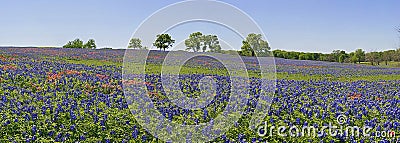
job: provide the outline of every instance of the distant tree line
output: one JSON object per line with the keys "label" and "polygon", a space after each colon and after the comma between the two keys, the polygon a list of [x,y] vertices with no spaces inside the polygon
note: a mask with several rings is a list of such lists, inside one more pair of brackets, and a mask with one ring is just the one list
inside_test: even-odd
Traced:
{"label": "distant tree line", "polygon": [[[217,35],[204,35],[200,32],[195,32],[190,34],[188,38],[185,41],[186,51],[199,52],[205,52],[224,53],[229,54],[238,53],[243,56],[272,56],[269,45],[267,41],[263,40],[261,34],[256,34],[252,33],[248,35],[244,41],[242,41],[242,45],[241,50],[237,51],[233,50],[222,50],[219,40]],[[152,46],[154,46],[161,50],[169,49],[175,42],[169,34],[160,34],[156,36],[156,39]],[[137,49],[148,49],[148,47],[142,47],[140,38],[132,38],[128,44],[128,48]]]}
{"label": "distant tree line", "polygon": [[[253,33],[249,34],[242,42],[241,50],[237,51],[233,50],[222,50],[217,35],[204,35],[200,32],[195,32],[190,34],[188,38],[185,41],[186,51],[199,52],[211,52],[231,54],[238,53],[242,56],[273,56],[286,59],[309,60],[336,62],[345,63],[354,63],[369,62],[373,65],[379,65],[383,63],[387,65],[389,61],[400,61],[400,49],[366,53],[363,49],[356,49],[354,52],[348,53],[342,50],[333,50],[332,53],[327,54],[319,53],[314,53],[290,51],[278,50],[270,51],[271,49],[267,41],[263,40],[262,35]],[[157,35],[153,45],[159,49],[164,51],[173,46],[175,40],[168,34],[165,33]],[[77,39],[68,42],[63,48],[84,48],[95,49],[96,45],[94,39],[89,39],[84,45],[81,39]],[[140,38],[132,38],[128,44],[128,48],[139,49],[148,49],[148,47],[142,46]],[[400,33],[400,27],[395,30]]]}
{"label": "distant tree line", "polygon": [[308,60],[325,61],[332,62],[349,63],[353,63],[370,62],[371,65],[379,65],[383,62],[386,66],[387,65],[389,61],[400,61],[400,48],[396,50],[390,50],[378,52],[372,52],[366,53],[364,50],[360,49],[355,50],[354,52],[348,53],[342,50],[335,50],[331,53],[327,54],[319,53],[293,52],[295,51],[274,50],[273,53],[275,57],[283,58],[287,59]]}
{"label": "distant tree line", "polygon": [[[389,50],[377,52],[372,52],[366,53],[364,50],[360,49],[355,50],[354,52],[348,53],[342,50],[333,50],[333,52],[329,54],[317,53],[296,52],[292,51],[276,50],[273,51],[274,56],[276,57],[288,59],[307,60],[327,61],[331,62],[350,63],[355,63],[368,62],[372,65],[379,65],[383,63],[387,66],[390,61],[400,62],[400,47],[397,49]],[[400,35],[400,27],[399,27],[395,29]]]}

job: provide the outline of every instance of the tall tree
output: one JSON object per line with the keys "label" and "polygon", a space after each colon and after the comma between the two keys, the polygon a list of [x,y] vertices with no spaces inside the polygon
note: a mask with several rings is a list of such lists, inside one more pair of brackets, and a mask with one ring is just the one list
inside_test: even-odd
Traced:
{"label": "tall tree", "polygon": [[354,53],[351,57],[351,62],[354,63],[354,64],[358,62],[358,59],[356,55]]}
{"label": "tall tree", "polygon": [[185,40],[185,44],[187,48],[186,50],[192,50],[194,52],[198,52],[203,44],[203,34],[200,32],[195,32],[191,34],[190,34],[188,39]]}
{"label": "tall tree", "polygon": [[157,38],[153,44],[153,46],[155,46],[161,50],[162,48],[165,52],[165,49],[168,49],[169,47],[173,47],[171,46],[175,43],[175,39],[174,41],[169,34],[160,34],[156,36]]}
{"label": "tall tree", "polygon": [[241,51],[239,51],[239,54],[243,56],[253,56],[255,55],[253,49],[252,49],[250,44],[246,41],[242,41],[242,44]]}
{"label": "tall tree", "polygon": [[262,36],[263,35],[259,34],[252,33],[248,35],[245,40],[250,45],[254,52],[257,56],[269,56],[269,52],[270,48],[268,42],[263,40],[262,37]]}
{"label": "tall tree", "polygon": [[382,54],[382,59],[385,63],[385,65],[388,65],[389,60],[390,61],[394,61],[394,57],[396,53],[395,52],[397,51],[393,50],[386,50],[388,51],[383,51]]}
{"label": "tall tree", "polygon": [[343,63],[344,63],[345,59],[346,58],[344,54],[341,54],[338,59],[338,62]]}
{"label": "tall tree", "polygon": [[95,40],[94,39],[90,39],[87,41],[88,42],[84,44],[84,48],[92,49],[96,49],[97,47],[95,43]]}
{"label": "tall tree", "polygon": [[365,59],[366,61],[371,63],[371,65],[374,65],[374,55],[371,51],[370,53],[366,53],[365,55]]}
{"label": "tall tree", "polygon": [[375,64],[380,65],[381,57],[381,56],[380,52],[369,52],[371,53],[366,53],[365,56],[366,61],[370,62],[372,66],[373,65]]}
{"label": "tall tree", "polygon": [[204,43],[203,46],[202,50],[204,53],[207,49],[208,48],[210,52],[215,52],[220,53],[221,51],[221,47],[219,43],[218,37],[215,35],[204,35],[203,38]]}
{"label": "tall tree", "polygon": [[138,49],[142,49],[141,40],[138,38],[131,38],[129,44],[128,43],[128,48]]}
{"label": "tall tree", "polygon": [[359,63],[361,63],[361,60],[362,62],[365,58],[365,51],[364,51],[361,49],[357,49],[355,52],[355,54],[357,58]]}
{"label": "tall tree", "polygon": [[375,52],[374,55],[375,61],[379,66],[380,64],[383,60],[383,56],[382,58],[383,52]]}

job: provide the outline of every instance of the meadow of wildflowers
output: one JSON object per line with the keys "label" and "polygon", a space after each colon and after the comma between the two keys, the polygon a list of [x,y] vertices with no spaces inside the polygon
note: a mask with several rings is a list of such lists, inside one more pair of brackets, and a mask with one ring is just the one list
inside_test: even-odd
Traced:
{"label": "meadow of wildflowers", "polygon": [[[195,125],[207,122],[216,117],[227,107],[231,92],[229,83],[232,79],[228,76],[224,67],[216,61],[205,57],[198,57],[188,62],[187,70],[179,76],[180,89],[186,96],[197,97],[201,95],[198,79],[209,76],[217,80],[213,100],[206,106],[198,110],[189,110],[180,108],[169,101],[161,83],[161,78],[156,68],[145,73],[146,82],[140,82],[133,80],[123,80],[121,63],[124,55],[124,50],[102,50],[80,49],[46,48],[0,48],[0,55],[0,131],[1,135],[0,142],[163,142],[147,132],[135,119],[124,96],[123,85],[145,85],[148,91],[148,95],[155,104],[155,108],[168,120],[183,124]],[[245,88],[251,96],[245,103],[246,107],[243,116],[225,133],[213,141],[218,142],[367,142],[387,142],[398,138],[376,136],[372,135],[379,131],[391,131],[400,134],[400,68],[388,68],[351,64],[346,64],[312,61],[290,60],[275,58],[277,75],[276,90],[269,111],[265,112],[266,116],[264,120],[268,126],[289,125],[311,125],[317,127],[336,121],[338,115],[346,115],[345,126],[363,126],[367,125],[373,128],[369,137],[361,136],[350,136],[346,134],[333,136],[323,133],[319,136],[308,137],[304,136],[289,137],[277,136],[261,136],[254,130],[249,129],[248,120],[257,103],[260,87],[260,79],[256,76],[250,78],[250,85]],[[148,56],[147,62],[152,65],[159,65],[167,53],[155,51]],[[258,63],[251,57],[241,58],[249,71],[256,71]],[[205,69],[211,72],[200,73]]]}

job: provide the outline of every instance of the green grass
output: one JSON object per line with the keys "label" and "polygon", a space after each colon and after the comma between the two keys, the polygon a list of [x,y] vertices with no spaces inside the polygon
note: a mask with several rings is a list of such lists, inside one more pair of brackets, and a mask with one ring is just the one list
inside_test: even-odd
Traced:
{"label": "green grass", "polygon": [[[387,66],[385,62],[380,62],[380,65],[376,65],[376,63],[374,63],[374,66],[377,66],[387,68],[393,68],[400,67],[400,62],[397,62],[391,61],[387,63]],[[372,66],[371,63],[372,62],[362,62],[359,64],[366,65]]]}
{"label": "green grass", "polygon": [[98,66],[109,65],[122,66],[122,63],[118,62],[115,62],[103,60],[77,60],[65,59],[64,61],[68,62],[66,63],[78,64],[91,65]]}
{"label": "green grass", "polygon": [[396,67],[400,67],[400,62],[395,62],[391,61],[390,63],[389,61],[387,66],[385,63],[386,62],[383,62],[378,66],[391,68]]}
{"label": "green grass", "polygon": [[[336,77],[332,75],[310,75],[296,74],[280,73],[276,73],[276,79],[299,80],[323,80],[336,81],[349,82],[361,80],[369,81],[392,80],[400,80],[400,75],[382,75],[360,76]],[[147,63],[145,73],[161,74],[161,70],[164,70],[164,72],[169,72],[174,70],[178,70],[180,74],[215,74],[229,76],[227,70],[217,70],[208,68],[200,67],[193,67],[181,66],[183,67],[175,66],[164,66],[152,64],[148,64]],[[116,62],[107,61],[99,60],[64,60],[69,63],[81,64],[97,66],[110,65],[122,66],[122,63]],[[248,71],[248,77],[260,77],[259,72],[253,71]],[[242,72],[237,74],[245,77],[245,72]],[[391,65],[400,64],[397,62],[391,62]],[[366,63],[361,63],[364,64]],[[240,71],[235,71],[238,72]]]}
{"label": "green grass", "polygon": [[297,80],[324,80],[335,81],[350,82],[362,80],[368,81],[372,81],[391,80],[398,80],[400,79],[400,75],[380,75],[362,76],[355,76],[341,77],[337,77],[327,74],[329,75],[311,75],[295,74],[281,73],[277,73],[277,79]]}

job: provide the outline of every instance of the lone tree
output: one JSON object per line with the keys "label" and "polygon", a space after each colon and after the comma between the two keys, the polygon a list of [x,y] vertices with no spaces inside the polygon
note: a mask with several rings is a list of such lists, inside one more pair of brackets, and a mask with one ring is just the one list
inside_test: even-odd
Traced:
{"label": "lone tree", "polygon": [[97,47],[95,43],[95,40],[94,39],[90,39],[86,42],[88,43],[85,43],[84,48],[92,49],[96,49]]}
{"label": "lone tree", "polygon": [[185,40],[186,50],[192,50],[194,52],[198,52],[203,44],[203,36],[201,32],[196,32],[191,34],[190,34],[188,39]]}
{"label": "lone tree", "polygon": [[[246,54],[252,53],[251,57],[252,56],[256,56],[254,55],[261,56],[267,56],[271,55],[269,53],[271,48],[269,46],[268,42],[263,40],[261,34],[257,34],[251,33],[246,38],[244,42],[242,42],[243,44],[241,53]],[[244,45],[246,44],[249,44],[251,48],[247,48],[248,45]],[[252,51],[242,51],[245,50],[249,50],[252,49]],[[247,56],[251,56],[249,55],[244,55]],[[246,48],[243,48],[244,47]]]}
{"label": "lone tree", "polygon": [[132,38],[129,43],[128,48],[138,49],[142,49],[141,40],[138,38]]}
{"label": "lone tree", "polygon": [[83,41],[78,38],[72,41],[70,41],[65,45],[62,47],[64,48],[83,48],[84,47],[83,42]]}
{"label": "lone tree", "polygon": [[157,38],[153,44],[153,46],[155,46],[161,50],[162,48],[165,52],[165,49],[168,49],[169,47],[173,47],[171,46],[175,43],[175,39],[174,41],[169,34],[161,34],[157,35]]}

